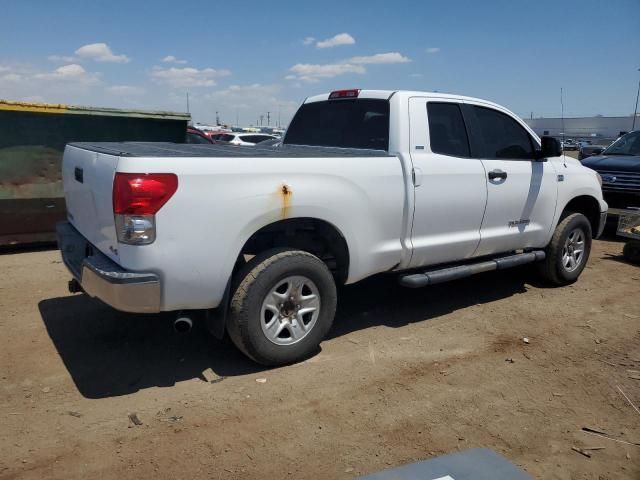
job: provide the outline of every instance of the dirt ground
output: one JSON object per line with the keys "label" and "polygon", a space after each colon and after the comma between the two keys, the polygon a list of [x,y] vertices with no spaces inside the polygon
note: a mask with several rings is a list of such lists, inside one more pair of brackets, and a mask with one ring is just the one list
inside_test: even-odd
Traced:
{"label": "dirt ground", "polygon": [[[399,288],[392,277],[381,277],[342,289],[335,327],[316,357],[297,365],[267,371],[249,362],[230,345],[210,339],[200,324],[184,337],[171,332],[170,317],[120,314],[83,295],[69,295],[66,290],[68,275],[55,250],[0,255],[0,479],[246,478],[348,478],[468,448],[489,447],[540,479],[640,479],[640,445],[640,416],[619,392],[618,387],[640,407],[640,269],[621,261],[622,244],[612,239],[596,241],[588,267],[577,284],[556,290],[542,287],[528,269],[491,273],[417,291]],[[583,426],[603,432],[619,441],[586,433]],[[590,459],[571,448],[603,448],[589,451]],[[135,413],[142,425],[135,425],[128,416]]]}

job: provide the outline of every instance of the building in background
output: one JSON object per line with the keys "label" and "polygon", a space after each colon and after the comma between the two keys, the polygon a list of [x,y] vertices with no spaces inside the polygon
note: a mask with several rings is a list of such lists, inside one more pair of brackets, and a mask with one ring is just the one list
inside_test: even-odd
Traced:
{"label": "building in background", "polygon": [[[548,135],[561,139],[588,140],[595,144],[602,144],[607,145],[620,136],[620,132],[626,132],[631,131],[633,120],[633,115],[628,116],[616,117],[608,117],[600,116],[592,117],[560,118],[543,118],[523,119],[539,136]],[[636,118],[636,128],[640,127],[640,119]]]}

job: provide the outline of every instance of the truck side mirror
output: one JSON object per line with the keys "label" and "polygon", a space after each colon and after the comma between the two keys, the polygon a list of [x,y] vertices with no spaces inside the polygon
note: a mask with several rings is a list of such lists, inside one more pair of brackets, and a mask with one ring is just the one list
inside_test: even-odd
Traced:
{"label": "truck side mirror", "polygon": [[541,139],[541,149],[536,151],[536,159],[539,161],[545,161],[547,158],[560,156],[562,153],[562,149],[559,141],[553,137],[549,136],[542,136]]}

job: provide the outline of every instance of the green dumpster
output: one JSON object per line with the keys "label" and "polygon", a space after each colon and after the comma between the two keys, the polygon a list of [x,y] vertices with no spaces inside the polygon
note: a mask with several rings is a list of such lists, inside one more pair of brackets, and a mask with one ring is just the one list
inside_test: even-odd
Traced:
{"label": "green dumpster", "polygon": [[185,113],[128,110],[6,101],[0,99],[0,247],[17,244],[54,241],[54,223],[66,218],[61,173],[61,164],[64,147],[67,143],[77,141],[158,141],[184,143],[190,115]]}

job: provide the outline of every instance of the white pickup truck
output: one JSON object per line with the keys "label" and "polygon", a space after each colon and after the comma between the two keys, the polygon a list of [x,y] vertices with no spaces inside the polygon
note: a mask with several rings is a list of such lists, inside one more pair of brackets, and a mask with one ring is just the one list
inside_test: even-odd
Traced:
{"label": "white pickup truck", "polygon": [[69,221],[58,225],[58,237],[63,259],[73,276],[69,289],[84,292],[124,312],[174,311],[183,321],[203,311],[218,338],[227,332],[236,346],[252,359],[267,366],[294,362],[313,354],[331,327],[337,303],[336,285],[353,283],[380,272],[395,272],[402,286],[420,287],[491,270],[538,262],[542,276],[555,286],[574,282],[587,264],[592,239],[603,231],[607,210],[597,173],[562,155],[558,141],[547,137],[540,139],[521,119],[501,106],[482,100],[454,95],[405,91],[343,90],[307,98],[294,117],[279,148],[157,143],[72,143],[66,147],[62,171]]}

